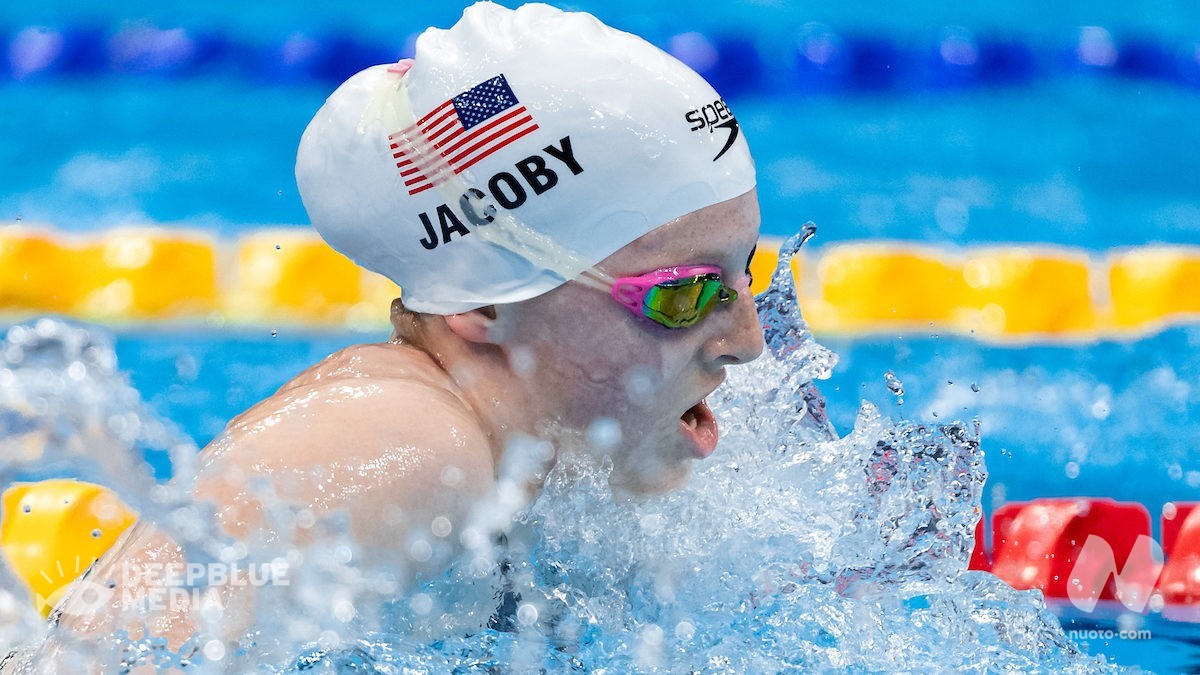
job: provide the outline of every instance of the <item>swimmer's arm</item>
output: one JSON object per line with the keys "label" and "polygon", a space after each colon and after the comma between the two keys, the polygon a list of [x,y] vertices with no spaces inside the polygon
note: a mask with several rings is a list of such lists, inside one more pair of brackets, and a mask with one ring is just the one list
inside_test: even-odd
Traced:
{"label": "swimmer's arm", "polygon": [[[435,569],[444,561],[426,557],[427,549],[421,542],[447,541],[450,554],[457,551],[457,536],[470,508],[492,488],[494,470],[490,443],[467,405],[447,391],[386,378],[334,379],[286,389],[241,417],[204,454],[205,469],[196,490],[197,497],[217,505],[220,521],[229,533],[240,537],[269,526],[265,506],[272,498],[283,507],[320,519],[344,512],[354,539],[369,563],[387,565],[418,574]],[[304,541],[307,531],[278,533]]]}

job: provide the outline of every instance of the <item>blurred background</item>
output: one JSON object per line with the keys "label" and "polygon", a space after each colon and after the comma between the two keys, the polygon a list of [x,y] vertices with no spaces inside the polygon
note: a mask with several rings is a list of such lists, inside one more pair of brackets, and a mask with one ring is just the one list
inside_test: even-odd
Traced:
{"label": "blurred background", "polygon": [[[1200,500],[1200,330],[1193,321],[1200,291],[1200,114],[1200,4],[1182,0],[961,3],[727,1],[707,3],[614,0],[554,5],[590,11],[611,25],[638,33],[689,63],[713,82],[736,112],[757,159],[765,235],[783,238],[811,219],[821,228],[806,260],[828,259],[865,243],[917,248],[961,277],[980,246],[1065,260],[1079,275],[1032,275],[1000,302],[1012,316],[1075,283],[1074,306],[1046,311],[1092,317],[1064,327],[1049,320],[1020,333],[976,331],[952,314],[905,313],[905,323],[814,321],[817,337],[842,357],[823,389],[838,431],[849,432],[861,399],[873,401],[889,415],[927,423],[979,419],[992,480],[984,508],[1044,496],[1099,496],[1141,502],[1156,520],[1164,502]],[[461,13],[464,2],[329,3],[306,0],[286,3],[13,1],[0,4],[0,232],[46,226],[63,238],[94,237],[128,226],[203,233],[225,248],[265,230],[271,242],[287,238],[274,227],[308,232],[292,174],[295,149],[304,126],[334,86],[361,67],[411,55],[415,35],[426,26],[449,27]],[[108,320],[121,367],[155,413],[202,446],[232,417],[326,353],[351,342],[386,338],[384,326],[264,318],[227,323],[211,315],[187,321]],[[940,307],[953,283],[915,284],[913,267],[898,263],[849,288],[857,299],[890,298],[875,319],[908,306]],[[1170,255],[1135,265],[1134,276],[1182,269],[1151,296],[1136,285],[1118,299],[1120,255],[1150,247]],[[1131,332],[1110,331],[1116,299],[1127,313],[1157,302],[1176,307]],[[0,255],[0,279],[29,278],[42,260]],[[805,273],[829,301],[831,268],[806,263]],[[903,385],[902,397],[884,378],[890,370]],[[7,323],[40,313],[25,305]],[[170,473],[165,457],[154,457],[160,477]],[[819,296],[812,304],[813,317],[825,317]]]}
{"label": "blurred background", "polygon": [[[1197,92],[1200,82],[1200,9],[1186,2],[1063,2],[1049,8],[1027,0],[971,9],[952,2],[930,2],[902,11],[885,2],[825,3],[738,0],[679,8],[676,3],[615,1],[571,4],[667,48],[707,76],[736,107],[761,168],[765,232],[783,234],[805,219],[819,223],[823,242],[868,238],[914,239],[944,244],[1028,241],[1106,247],[1162,242],[1193,244],[1200,235]],[[297,136],[330,89],[361,66],[412,54],[413,37],[425,26],[451,26],[463,2],[355,3],[334,7],[326,3],[156,3],[119,0],[112,2],[6,3],[0,10],[0,41],[7,55],[3,94],[0,214],[78,231],[142,222],[195,225],[228,234],[252,225],[305,223],[291,171]]]}

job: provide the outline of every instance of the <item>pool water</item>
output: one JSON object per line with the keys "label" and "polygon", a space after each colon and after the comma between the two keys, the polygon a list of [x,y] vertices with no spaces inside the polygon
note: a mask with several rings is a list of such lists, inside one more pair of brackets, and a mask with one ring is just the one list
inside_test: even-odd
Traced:
{"label": "pool water", "polygon": [[[1110,249],[1151,244],[1200,245],[1200,87],[1185,77],[1161,77],[1151,68],[1081,65],[1075,48],[1110,34],[1122,50],[1140,40],[1187,64],[1200,16],[1192,3],[1057,3],[1051,9],[1029,0],[997,7],[928,3],[901,11],[875,3],[766,3],[747,0],[696,7],[683,25],[668,3],[577,3],[606,19],[669,46],[672,36],[695,29],[723,46],[725,36],[750,36],[758,55],[749,86],[733,82],[730,101],[757,156],[765,234],[786,237],[807,219],[822,225],[815,247],[862,239],[914,241],[952,249],[982,243],[1051,243],[1101,256]],[[322,43],[384,44],[389,55],[422,25],[451,23],[460,9],[455,3],[425,3],[400,11],[358,13],[311,0],[271,8],[221,2],[178,6],[123,0],[84,7],[72,2],[0,5],[0,43],[9,48],[25,26],[43,25],[108,35],[143,24],[206,31],[255,48],[249,70],[220,65],[179,73],[120,74],[101,63],[112,56],[99,48],[95,68],[0,81],[0,223],[49,224],[66,232],[93,232],[128,224],[205,229],[227,239],[266,226],[305,226],[292,174],[296,140],[332,85],[301,70],[272,70],[269,51],[298,33]],[[855,463],[873,435],[899,434],[902,426],[977,421],[989,479],[977,495],[986,516],[1004,502],[1050,496],[1102,496],[1143,503],[1155,515],[1165,501],[1199,501],[1200,326],[1185,323],[1148,336],[997,345],[968,336],[915,332],[816,337],[841,359],[821,387],[834,428],[853,443],[811,446]],[[928,580],[897,579],[906,607],[892,607],[866,590],[854,601],[806,584],[759,607],[741,607],[742,586],[684,569],[671,578],[709,589],[736,626],[679,603],[662,605],[681,616],[648,616],[656,606],[631,595],[664,592],[645,570],[624,569],[619,597],[633,606],[590,609],[601,630],[574,635],[578,663],[615,669],[670,663],[674,647],[712,667],[888,667],[878,653],[946,669],[945,652],[923,652],[907,622],[918,615],[932,635],[943,635],[949,605],[968,614],[991,601],[1029,636],[1047,636],[1042,669],[1091,666],[1060,646],[1033,603],[954,572],[948,585],[916,588]],[[170,447],[206,444],[235,415],[323,356],[345,345],[387,336],[339,329],[249,325],[216,330],[188,325],[117,326],[111,336],[119,371],[101,385],[148,422],[144,434],[120,437],[163,478],[171,473]],[[732,474],[730,467],[778,441],[731,423],[745,435],[697,485],[741,497],[712,519],[820,517],[802,493],[781,501],[774,512],[752,512],[752,490],[789,489],[770,469],[820,493],[807,476],[774,460]],[[981,44],[1022,44],[1038,66],[1004,81],[965,83],[927,78],[928,53],[947,38],[946,26],[964,27]],[[806,73],[796,51],[803,40],[826,29],[876,52],[894,50],[902,76],[860,87]],[[1200,628],[1151,618],[1152,640],[1088,639],[1084,648],[1124,664],[1176,672],[1197,668]],[[519,662],[532,636],[433,649],[381,635],[360,645],[360,657],[379,664],[382,654],[408,653],[413,667],[468,664],[446,656],[456,646],[480,661]],[[621,565],[570,542],[571,511],[547,502],[529,517],[559,537],[535,553],[561,560]],[[682,500],[634,513],[601,492],[585,491],[590,507],[619,521],[681,517]],[[816,544],[782,524],[794,537],[773,543],[765,527],[746,536],[784,561],[806,556]],[[970,467],[970,451],[959,441],[910,437],[907,470],[923,467],[922,442],[949,448]],[[678,546],[738,546],[688,529]],[[717,556],[729,575],[772,569]],[[966,663],[989,658],[965,644],[947,649]],[[859,416],[863,399],[900,426]],[[646,554],[654,538],[630,535],[625,544]],[[566,584],[574,599],[594,599],[594,590]],[[745,382],[737,392],[756,402],[766,395]],[[797,664],[768,660],[794,646]],[[706,628],[721,632],[702,645],[690,640]],[[780,629],[791,622],[809,622],[813,632]],[[547,664],[556,670],[577,667],[568,659]],[[887,647],[889,630],[908,641]],[[575,570],[590,584],[595,566]],[[745,406],[730,405],[730,417],[745,416]],[[685,553],[655,551],[677,563]],[[838,661],[857,649],[862,661]]]}
{"label": "pool water", "polygon": [[[1200,501],[1200,469],[1193,460],[1200,432],[1200,362],[1186,356],[1200,351],[1200,327],[1179,327],[1136,341],[1100,341],[1087,345],[987,345],[968,337],[920,335],[862,337],[827,341],[840,359],[829,380],[820,383],[832,423],[842,434],[851,430],[861,400],[874,401],[887,415],[934,424],[952,420],[979,420],[989,476],[982,498],[986,517],[1003,502],[1058,496],[1091,496],[1143,503],[1151,512],[1155,535],[1159,539],[1157,516],[1166,501]],[[161,329],[116,334],[115,347],[121,364],[153,410],[202,445],[219,432],[229,417],[270,393],[286,379],[326,353],[355,342],[382,339],[382,335],[280,330],[274,337],[266,330],[220,336]],[[1085,648],[1127,665],[1142,665],[1158,671],[1187,670],[1200,662],[1200,628],[1168,621],[1152,627],[1153,641],[1089,640]],[[891,369],[904,385],[902,401],[889,390],[883,374]],[[166,473],[165,453],[157,453],[159,472]],[[1100,625],[1112,630],[1112,621]]]}
{"label": "pool water", "polygon": [[[723,426],[721,456],[703,465],[688,488],[661,497],[634,500],[612,493],[606,478],[612,466],[588,447],[604,448],[602,433],[577,446],[569,435],[557,439],[557,461],[536,501],[512,500],[547,444],[531,439],[510,444],[495,493],[461,534],[468,554],[438,577],[407,592],[362,561],[344,526],[267,506],[270,517],[305,529],[303,549],[290,542],[287,525],[266,541],[241,544],[238,559],[279,561],[297,591],[256,595],[259,614],[270,621],[231,651],[209,633],[176,656],[153,641],[114,634],[79,642],[59,628],[33,659],[119,659],[126,667],[144,663],[230,667],[364,668],[373,673],[399,668],[446,670],[501,664],[508,668],[655,670],[660,668],[734,672],[842,668],[877,670],[899,662],[920,669],[997,667],[1086,673],[1105,664],[1080,652],[1034,593],[1014,591],[989,574],[965,571],[986,474],[976,425],[951,422],[931,426],[889,419],[870,403],[861,406],[852,430],[839,439],[824,422],[808,382],[826,377],[833,360],[796,321],[795,296],[777,285],[758,299],[773,354],[732,372],[729,384],[711,402]],[[85,475],[140,499],[137,508],[183,546],[186,560],[223,558],[239,548],[218,532],[210,513],[136,478],[138,471],[113,465],[147,441],[186,463],[176,436],[157,427],[114,366],[103,335],[45,320],[11,331],[4,351],[14,439],[41,437],[40,453],[6,469],[12,478],[33,477],[70,459]],[[64,605],[62,621],[87,620],[87,597],[76,593]],[[120,568],[112,558],[88,574],[97,590]],[[483,534],[496,526],[508,534],[501,549]],[[776,279],[791,279],[785,260]]]}
{"label": "pool water", "polygon": [[[657,664],[706,663],[714,670],[849,667],[871,670],[889,663],[971,665],[983,656],[1014,668],[1091,669],[1100,666],[1073,652],[1072,642],[1121,662],[1170,671],[1188,669],[1200,655],[1192,625],[1147,617],[1150,639],[1087,638],[1088,632],[1114,630],[1121,622],[1076,615],[1064,624],[1083,638],[1064,636],[1033,594],[1008,591],[988,575],[964,571],[977,505],[1054,494],[1103,494],[1151,505],[1196,494],[1196,478],[1185,471],[1187,449],[1151,444],[1189,424],[1196,409],[1192,365],[1169,360],[1198,338],[1194,328],[1179,328],[1142,341],[1077,347],[989,347],[965,338],[903,337],[850,342],[832,374],[828,354],[804,339],[784,370],[769,357],[734,373],[722,397],[713,402],[724,427],[722,450],[686,490],[663,500],[635,503],[615,499],[603,482],[604,468],[577,456],[571,472],[549,481],[546,495],[517,520],[538,536],[514,542],[505,552],[516,571],[506,577],[520,588],[518,630],[424,643],[405,632],[366,633],[350,648],[337,641],[311,651],[286,638],[303,663],[349,668],[352,663],[435,668],[482,662],[532,665],[531,658],[551,669],[617,667],[649,670]],[[114,353],[125,371],[109,370],[65,399],[67,403],[141,418],[121,427],[126,445],[150,458],[161,476],[170,472],[169,453],[190,438],[206,443],[227,417],[266,394],[316,357],[369,335],[247,332],[235,337],[162,329],[117,334]],[[427,631],[428,602],[455,617],[479,614],[461,570],[415,595],[387,625]],[[835,440],[799,409],[792,387],[825,374],[829,417],[843,439]],[[966,615],[978,623],[990,614],[1012,628],[1002,634],[979,633],[952,648],[921,634],[943,636]],[[112,467],[100,458],[82,476],[113,484]],[[308,624],[292,622],[283,633],[328,642]],[[374,588],[329,588],[366,606]],[[56,463],[39,460],[16,478],[39,478]],[[711,598],[679,597],[677,588],[711,588]],[[52,367],[54,351],[24,348],[46,358],[29,366]],[[887,634],[890,652],[862,652]],[[129,398],[126,371],[146,405]],[[24,331],[52,335],[55,326],[43,323]],[[318,608],[302,606],[290,616],[311,618]],[[661,536],[667,523],[681,524],[670,538]],[[1060,478],[1053,475],[1074,462],[1079,469]],[[863,484],[855,465],[875,477]],[[1044,370],[1046,362],[1063,364],[1060,372]],[[923,363],[919,380],[906,370]],[[1040,647],[1022,653],[1026,638]],[[104,334],[90,333],[103,348]]]}

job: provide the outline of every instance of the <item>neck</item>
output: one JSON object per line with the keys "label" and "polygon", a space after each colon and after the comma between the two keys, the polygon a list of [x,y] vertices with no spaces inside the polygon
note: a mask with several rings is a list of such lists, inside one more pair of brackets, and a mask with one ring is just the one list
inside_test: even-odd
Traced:
{"label": "neck", "polygon": [[421,344],[398,340],[427,353],[454,383],[460,396],[472,410],[490,441],[493,457],[498,467],[510,437],[520,434],[534,436],[538,434],[537,420],[522,402],[530,399],[526,391],[530,381],[513,372],[508,355],[503,347],[492,343],[479,343],[465,340],[439,321],[432,321],[426,328]]}

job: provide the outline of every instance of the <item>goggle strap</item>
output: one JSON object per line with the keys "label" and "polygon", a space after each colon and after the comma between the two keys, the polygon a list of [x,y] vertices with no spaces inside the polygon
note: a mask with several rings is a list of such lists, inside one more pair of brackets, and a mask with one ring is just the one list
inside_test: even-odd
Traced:
{"label": "goggle strap", "polygon": [[603,291],[607,294],[611,292],[616,283],[615,279],[598,268],[593,266],[583,271],[575,280],[580,283],[595,289]]}

